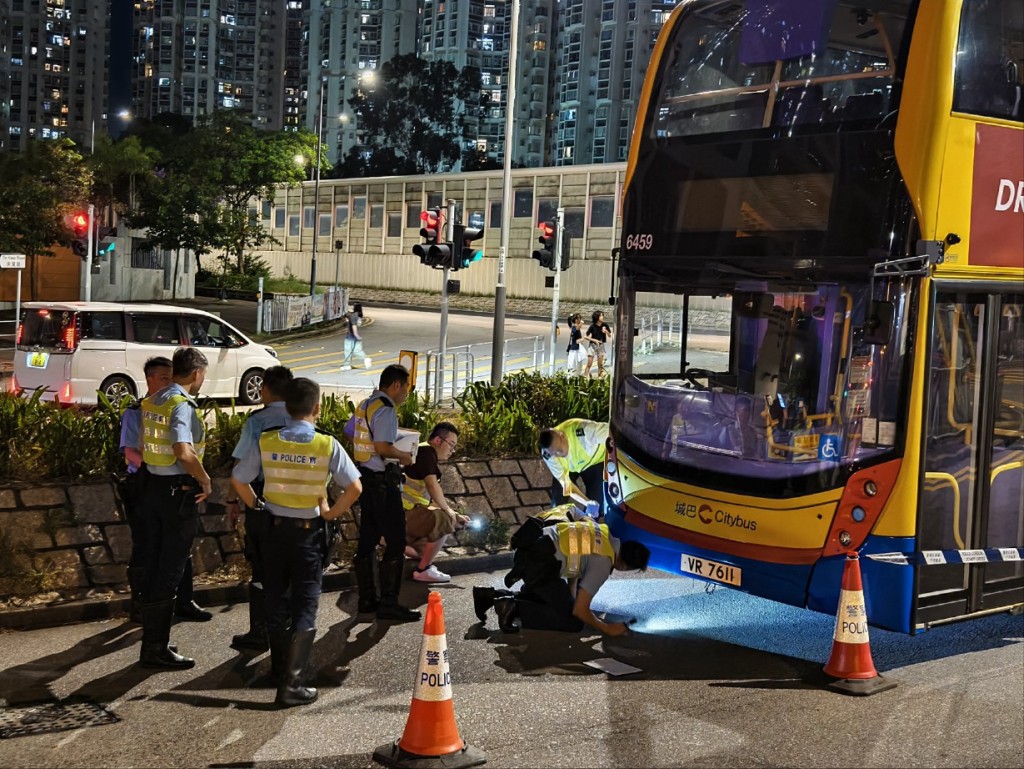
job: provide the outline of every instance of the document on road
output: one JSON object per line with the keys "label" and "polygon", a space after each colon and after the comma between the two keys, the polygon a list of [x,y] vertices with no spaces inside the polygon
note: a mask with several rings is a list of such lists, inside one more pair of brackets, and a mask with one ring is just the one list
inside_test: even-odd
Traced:
{"label": "document on road", "polygon": [[634,667],[613,658],[602,658],[583,662],[586,665],[613,676],[617,676],[626,675],[638,672],[642,672],[640,668]]}

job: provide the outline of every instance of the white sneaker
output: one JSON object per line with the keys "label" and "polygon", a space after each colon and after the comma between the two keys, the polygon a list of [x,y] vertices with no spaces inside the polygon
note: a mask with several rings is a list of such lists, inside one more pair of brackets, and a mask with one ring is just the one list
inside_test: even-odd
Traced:
{"label": "white sneaker", "polygon": [[364,367],[367,369],[371,368],[372,364],[372,359],[370,358],[365,358],[364,361]]}
{"label": "white sneaker", "polygon": [[352,365],[342,365],[340,368],[341,371],[347,371],[352,369]]}
{"label": "white sneaker", "polygon": [[415,569],[412,574],[412,579],[419,582],[438,583],[449,583],[451,579],[450,575],[440,571],[435,565],[431,564],[427,569],[423,570]]}

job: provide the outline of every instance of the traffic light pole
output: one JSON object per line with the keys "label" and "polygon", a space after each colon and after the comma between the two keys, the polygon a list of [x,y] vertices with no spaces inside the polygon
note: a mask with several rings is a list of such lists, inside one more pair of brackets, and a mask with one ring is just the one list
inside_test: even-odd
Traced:
{"label": "traffic light pole", "polygon": [[94,204],[90,203],[88,207],[87,255],[85,261],[84,301],[89,302],[91,300],[92,266],[95,250],[94,234],[95,208]]}
{"label": "traffic light pole", "polygon": [[554,273],[550,344],[549,359],[549,375],[554,376],[556,368],[556,349],[559,319],[558,315],[559,309],[561,262],[562,245],[564,236],[564,208],[558,207],[556,217],[556,229],[555,246],[553,254],[553,260]]}
{"label": "traffic light pole", "polygon": [[[439,402],[443,391],[445,358],[447,350],[447,334],[449,303],[448,290],[450,271],[450,264],[445,264],[443,271],[441,302],[441,314],[438,364],[436,368],[434,402]],[[447,217],[445,225],[446,240],[451,246],[451,255],[449,261],[456,258],[456,253],[461,248],[461,244],[455,244],[455,231],[456,203],[455,199],[448,199],[447,204]]]}

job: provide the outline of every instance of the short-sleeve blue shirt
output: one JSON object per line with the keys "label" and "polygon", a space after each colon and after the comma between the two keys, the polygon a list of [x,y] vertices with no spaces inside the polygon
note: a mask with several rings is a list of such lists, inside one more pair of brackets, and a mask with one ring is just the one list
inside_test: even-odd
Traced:
{"label": "short-sleeve blue shirt", "polygon": [[[119,447],[123,454],[126,447],[142,450],[142,417],[141,408],[133,406],[125,410],[122,415]],[[140,468],[133,466],[129,461],[127,470],[130,474],[135,472]]]}
{"label": "short-sleeve blue shirt", "polygon": [[[204,426],[191,395],[177,383],[172,383],[155,394],[152,398],[154,404],[161,405],[171,397],[177,395],[184,395],[189,401],[177,404],[172,411],[169,427],[172,443],[190,443],[195,444],[202,441],[204,434]],[[146,465],[148,470],[151,474],[167,476],[189,474],[176,460],[172,465],[163,467]]]}
{"label": "short-sleeve blue shirt", "polygon": [[[346,488],[361,477],[354,463],[335,438],[332,438],[332,446],[329,464],[329,469],[332,479],[339,487]],[[238,462],[232,472],[232,477],[243,483],[251,483],[262,474],[262,468],[260,448],[257,440]],[[316,432],[314,425],[304,420],[296,420],[288,417],[285,425],[280,434],[282,439],[299,443],[311,443]],[[274,515],[284,517],[307,518],[316,518],[320,513],[319,507],[311,508],[289,508],[267,501],[267,508]]]}
{"label": "short-sleeve blue shirt", "polygon": [[[373,442],[381,442],[394,443],[398,436],[398,422],[397,413],[390,398],[380,389],[374,391],[365,403],[382,397],[386,404],[376,409],[370,422],[369,427]],[[360,465],[370,471],[379,472],[385,470],[385,459],[375,453]]]}
{"label": "short-sleeve blue shirt", "polygon": [[288,416],[284,401],[277,401],[267,404],[264,408],[252,411],[244,423],[239,439],[232,453],[233,459],[242,459],[251,449],[253,445],[258,444],[260,434],[269,429],[281,428],[285,426]]}

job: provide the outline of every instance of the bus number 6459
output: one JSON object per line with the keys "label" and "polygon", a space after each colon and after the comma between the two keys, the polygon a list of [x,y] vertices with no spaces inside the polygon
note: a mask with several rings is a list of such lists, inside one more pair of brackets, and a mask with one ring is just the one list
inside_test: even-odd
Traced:
{"label": "bus number 6459", "polygon": [[627,235],[626,240],[626,249],[632,251],[647,251],[651,249],[653,244],[653,235],[641,233]]}

